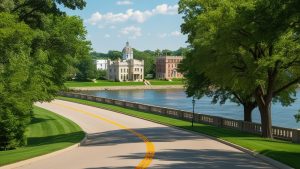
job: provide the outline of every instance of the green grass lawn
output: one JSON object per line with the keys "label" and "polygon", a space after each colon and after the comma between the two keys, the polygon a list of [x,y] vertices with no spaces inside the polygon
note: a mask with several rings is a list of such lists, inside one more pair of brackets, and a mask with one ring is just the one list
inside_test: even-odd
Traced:
{"label": "green grass lawn", "polygon": [[[106,80],[97,80],[97,83],[91,82],[86,82],[70,81],[66,82],[65,85],[67,87],[95,87],[100,86],[98,87],[105,86],[131,86],[144,85],[144,83],[142,82],[114,82]],[[181,85],[183,84],[182,80],[179,80],[177,79],[173,81],[159,80],[149,80],[152,86],[153,85]]]}
{"label": "green grass lawn", "polygon": [[71,121],[61,116],[54,113],[38,107],[34,107],[34,117],[26,132],[28,144],[27,146],[7,151],[0,151],[0,166],[31,158],[52,152],[58,150],[65,148],[81,141],[84,137],[84,133],[78,125]]}
{"label": "green grass lawn", "polygon": [[99,103],[83,100],[63,97],[59,97],[59,99],[75,102],[88,105],[107,109],[129,115],[146,119],[168,125],[174,126],[185,129],[201,133],[215,137],[241,146],[269,157],[286,164],[292,167],[300,169],[300,144],[294,144],[290,142],[286,141],[278,140],[274,140],[262,138],[257,135],[247,133],[236,130],[226,129],[199,123],[195,124],[192,128],[190,122],[172,118],[153,114],[145,112],[138,111],[117,106],[107,104]]}

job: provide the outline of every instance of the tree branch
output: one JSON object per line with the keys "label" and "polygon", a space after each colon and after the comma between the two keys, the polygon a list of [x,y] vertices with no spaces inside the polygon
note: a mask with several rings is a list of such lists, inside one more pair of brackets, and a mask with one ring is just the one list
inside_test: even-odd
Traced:
{"label": "tree branch", "polygon": [[279,95],[278,94],[286,89],[291,86],[299,82],[300,81],[300,77],[299,77],[294,80],[285,85],[273,92],[273,96]]}
{"label": "tree branch", "polygon": [[232,93],[237,100],[242,104],[243,104],[243,102],[241,98],[234,92],[232,92]]}

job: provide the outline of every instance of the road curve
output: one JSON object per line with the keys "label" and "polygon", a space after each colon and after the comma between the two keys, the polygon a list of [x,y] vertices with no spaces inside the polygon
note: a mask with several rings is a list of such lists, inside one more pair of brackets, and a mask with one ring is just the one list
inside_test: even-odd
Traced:
{"label": "road curve", "polygon": [[259,168],[264,169],[273,167],[254,157],[231,147],[203,136],[176,129],[144,120],[97,108],[59,100],[56,100],[50,103],[37,104],[37,106],[47,109],[70,119],[82,127],[82,128],[89,136],[82,146],[46,159],[40,160],[21,167],[23,169],[134,169],[152,168],[155,169],[175,169],[218,168]]}

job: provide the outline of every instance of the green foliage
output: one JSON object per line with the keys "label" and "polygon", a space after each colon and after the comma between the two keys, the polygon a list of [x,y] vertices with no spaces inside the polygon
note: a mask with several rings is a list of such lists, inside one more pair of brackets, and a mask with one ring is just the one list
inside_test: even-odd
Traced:
{"label": "green foliage", "polygon": [[109,59],[113,60],[117,60],[122,58],[122,52],[118,51],[109,51],[107,55]]}
{"label": "green foliage", "polygon": [[105,70],[97,70],[97,79],[98,79],[102,80],[107,79],[107,71]]}
{"label": "green foliage", "polygon": [[288,8],[292,4],[297,4],[297,1],[278,1],[262,0],[254,1],[250,0],[242,1],[240,0],[236,1],[224,0],[218,1],[208,0],[181,0],[179,4],[179,9],[180,13],[184,14],[184,22],[182,26],[183,33],[188,34],[188,41],[191,45],[192,49],[192,53],[189,57],[189,63],[194,64],[197,74],[203,74],[209,79],[212,84],[228,91],[237,93],[242,96],[249,96],[255,100],[261,113],[263,136],[272,138],[270,109],[272,100],[279,101],[284,105],[288,105],[292,103],[295,90],[300,79],[300,69],[299,65],[300,57],[300,50],[299,35],[291,24],[295,19],[299,21],[299,13]]}
{"label": "green foliage", "polygon": [[54,98],[57,92],[64,86],[64,82],[73,68],[74,62],[89,55],[90,47],[90,43],[85,40],[86,31],[80,18],[67,16],[57,8],[56,3],[62,4],[73,9],[77,8],[81,9],[85,4],[83,0],[23,0],[7,1],[0,1],[0,99],[0,149],[11,149],[23,145],[27,142],[24,136],[25,128],[30,120],[33,103],[39,101],[49,101]]}
{"label": "green foliage", "polygon": [[96,64],[94,60],[89,56],[86,57],[81,59],[80,59],[79,63],[76,66],[76,67],[78,70],[78,72],[76,74],[76,79],[80,81],[86,81],[98,78],[98,72],[96,68]]}
{"label": "green foliage", "polygon": [[149,50],[145,52],[146,51],[141,51],[134,49],[133,50],[134,54],[134,58],[140,60],[144,60],[144,75],[151,74],[155,74],[155,55],[153,55],[153,53],[149,51]]}
{"label": "green foliage", "polygon": [[300,109],[297,114],[294,115],[294,117],[297,123],[300,122]]}

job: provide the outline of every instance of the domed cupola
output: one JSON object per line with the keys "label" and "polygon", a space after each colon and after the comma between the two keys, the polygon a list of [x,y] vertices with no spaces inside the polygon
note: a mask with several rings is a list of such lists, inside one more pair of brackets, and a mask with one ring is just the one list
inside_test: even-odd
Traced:
{"label": "domed cupola", "polygon": [[133,59],[133,49],[130,47],[129,42],[126,42],[126,46],[124,47],[122,51],[123,55],[123,60],[128,60]]}

